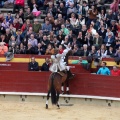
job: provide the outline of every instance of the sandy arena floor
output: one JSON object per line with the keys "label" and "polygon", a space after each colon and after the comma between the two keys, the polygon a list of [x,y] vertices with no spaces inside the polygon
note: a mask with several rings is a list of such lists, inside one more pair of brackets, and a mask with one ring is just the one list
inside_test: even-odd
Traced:
{"label": "sandy arena floor", "polygon": [[75,104],[72,106],[61,106],[61,108],[59,109],[50,105],[48,110],[45,109],[45,104],[38,102],[24,102],[4,101],[0,101],[0,120],[120,120],[120,106],[116,106],[108,107],[110,106],[93,105],[79,104]]}

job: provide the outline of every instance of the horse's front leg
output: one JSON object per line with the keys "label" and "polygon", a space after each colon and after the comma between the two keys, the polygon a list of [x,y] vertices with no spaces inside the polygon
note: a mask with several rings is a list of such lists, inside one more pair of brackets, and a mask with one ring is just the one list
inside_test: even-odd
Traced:
{"label": "horse's front leg", "polygon": [[57,105],[58,109],[60,109],[59,100],[59,98],[60,92],[57,92]]}
{"label": "horse's front leg", "polygon": [[50,93],[50,91],[49,89],[47,96],[46,105],[46,109],[48,109],[48,102],[50,95],[49,97]]}

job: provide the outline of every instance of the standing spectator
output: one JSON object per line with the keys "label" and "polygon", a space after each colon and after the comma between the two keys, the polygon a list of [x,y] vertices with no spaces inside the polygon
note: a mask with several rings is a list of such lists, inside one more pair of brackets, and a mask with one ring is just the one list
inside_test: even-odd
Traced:
{"label": "standing spectator", "polygon": [[50,62],[49,58],[45,58],[45,62],[43,63],[41,67],[41,71],[49,71]]}
{"label": "standing spectator", "polygon": [[95,6],[93,4],[90,11],[90,9],[88,10],[89,16],[89,20],[88,18],[87,25],[89,26],[92,20],[93,21],[95,22],[97,18],[97,12],[98,12]]}
{"label": "standing spectator", "polygon": [[120,71],[117,66],[113,66],[113,69],[111,71],[111,75],[114,76],[120,76]]}
{"label": "standing spectator", "polygon": [[20,8],[24,8],[24,6],[25,0],[15,0],[13,9],[13,13],[15,13],[17,8],[18,12],[20,9]]}
{"label": "standing spectator", "polygon": [[35,57],[32,57],[31,59],[31,63],[30,61],[28,65],[28,70],[31,71],[39,71],[39,67],[38,62],[35,61]]}
{"label": "standing spectator", "polygon": [[100,70],[97,71],[97,74],[104,75],[110,75],[110,71],[108,67],[106,67],[107,62],[106,64],[106,62],[102,62],[102,67],[98,69]]}
{"label": "standing spectator", "polygon": [[113,13],[118,11],[119,4],[120,0],[113,0],[113,2],[110,6],[110,10],[111,9]]}

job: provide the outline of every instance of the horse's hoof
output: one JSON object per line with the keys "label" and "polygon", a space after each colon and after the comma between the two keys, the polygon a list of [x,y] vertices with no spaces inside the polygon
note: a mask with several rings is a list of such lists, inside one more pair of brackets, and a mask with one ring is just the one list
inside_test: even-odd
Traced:
{"label": "horse's hoof", "polygon": [[69,95],[71,93],[68,91],[65,92]]}
{"label": "horse's hoof", "polygon": [[60,109],[60,105],[57,105],[58,109]]}
{"label": "horse's hoof", "polygon": [[64,91],[62,91],[62,96],[64,93]]}
{"label": "horse's hoof", "polygon": [[46,103],[46,109],[48,109],[48,105]]}

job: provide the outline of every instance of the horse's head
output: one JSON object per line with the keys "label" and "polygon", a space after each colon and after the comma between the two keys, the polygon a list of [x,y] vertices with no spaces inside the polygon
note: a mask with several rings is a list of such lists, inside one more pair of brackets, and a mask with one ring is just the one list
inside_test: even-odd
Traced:
{"label": "horse's head", "polygon": [[69,50],[65,57],[64,61],[68,64],[69,55],[70,56],[72,56],[72,50]]}

